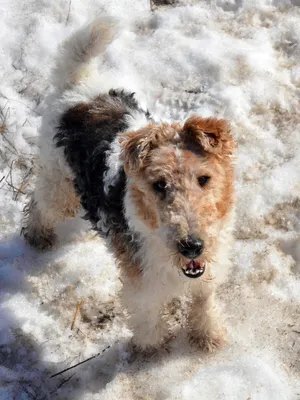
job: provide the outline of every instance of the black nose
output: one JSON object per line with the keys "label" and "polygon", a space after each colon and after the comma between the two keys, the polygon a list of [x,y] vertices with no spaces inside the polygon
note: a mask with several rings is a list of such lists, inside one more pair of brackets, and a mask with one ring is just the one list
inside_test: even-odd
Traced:
{"label": "black nose", "polygon": [[179,241],[177,245],[179,252],[185,257],[190,259],[194,259],[198,257],[202,252],[204,248],[204,241],[194,236],[189,235],[188,237],[184,239]]}

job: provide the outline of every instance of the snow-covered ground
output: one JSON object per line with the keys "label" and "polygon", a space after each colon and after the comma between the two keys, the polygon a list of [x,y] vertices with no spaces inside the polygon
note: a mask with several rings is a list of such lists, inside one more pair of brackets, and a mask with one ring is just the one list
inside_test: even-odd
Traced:
{"label": "snow-covered ground", "polygon": [[[300,400],[300,94],[300,0],[235,0],[185,1],[150,12],[148,0],[0,0],[0,307],[0,400],[22,399],[153,400]],[[88,226],[79,219],[65,223],[60,229],[60,243],[53,251],[38,253],[26,246],[19,234],[26,195],[32,188],[38,160],[37,137],[42,115],[47,111],[42,102],[51,89],[50,72],[58,43],[84,22],[104,12],[123,18],[124,32],[108,50],[103,64],[109,86],[118,86],[124,77],[127,86],[138,92],[156,117],[164,119],[182,119],[192,113],[224,116],[232,122],[233,132],[239,144],[236,166],[238,203],[237,208],[236,242],[233,253],[234,269],[217,294],[227,320],[229,346],[213,355],[202,354],[189,346],[184,331],[177,327],[177,336],[170,349],[150,357],[133,353],[128,345],[131,335],[127,328],[117,294],[121,284],[113,261],[100,239],[87,230]],[[103,354],[61,375],[51,378],[56,373],[100,352],[111,345]],[[81,312],[72,331],[71,325],[77,305],[82,300]]]}

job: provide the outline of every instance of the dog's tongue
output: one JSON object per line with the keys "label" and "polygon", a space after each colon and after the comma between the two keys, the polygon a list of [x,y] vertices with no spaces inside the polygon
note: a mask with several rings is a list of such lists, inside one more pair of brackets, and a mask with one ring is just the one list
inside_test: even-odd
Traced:
{"label": "dog's tongue", "polygon": [[184,275],[190,278],[197,278],[204,274],[205,270],[205,263],[204,261],[194,260],[190,260],[185,266],[182,270],[183,270]]}
{"label": "dog's tongue", "polygon": [[196,260],[191,260],[190,262],[186,264],[187,269],[191,271],[195,271],[199,269],[199,267],[201,267],[200,263],[195,261]]}

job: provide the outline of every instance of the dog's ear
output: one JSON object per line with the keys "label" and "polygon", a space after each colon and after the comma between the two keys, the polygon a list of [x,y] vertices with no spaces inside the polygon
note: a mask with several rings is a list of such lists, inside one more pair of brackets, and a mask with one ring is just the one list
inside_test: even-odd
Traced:
{"label": "dog's ear", "polygon": [[125,172],[134,171],[145,168],[150,157],[151,151],[157,148],[171,139],[174,134],[174,128],[175,124],[171,125],[163,123],[161,125],[157,125],[154,123],[150,123],[146,126],[139,130],[125,133],[120,136],[120,142],[122,150],[121,155],[124,165]]}
{"label": "dog's ear", "polygon": [[144,165],[147,157],[153,145],[152,146],[151,123],[149,126],[136,131],[129,132],[121,135],[120,139],[121,149],[122,147],[121,158],[123,159],[125,171],[126,172],[130,170],[136,170],[141,169]]}
{"label": "dog's ear", "polygon": [[187,138],[195,143],[196,142],[204,151],[209,153],[213,153],[220,156],[228,156],[234,153],[235,147],[235,142],[233,138],[230,133],[230,127],[229,123],[225,120],[221,119],[209,118],[201,118],[197,116],[193,116],[186,120],[184,125],[183,130]]}

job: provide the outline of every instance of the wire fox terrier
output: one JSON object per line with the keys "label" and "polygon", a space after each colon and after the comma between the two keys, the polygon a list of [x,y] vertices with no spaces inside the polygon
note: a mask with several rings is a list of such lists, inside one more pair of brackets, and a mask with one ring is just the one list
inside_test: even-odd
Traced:
{"label": "wire fox terrier", "polygon": [[233,222],[234,196],[234,179],[233,156],[235,145],[227,122],[220,119],[192,116],[183,123],[156,123],[147,111],[143,110],[132,93],[121,90],[112,90],[102,94],[97,59],[118,34],[117,22],[109,17],[104,17],[79,30],[63,44],[54,76],[56,89],[42,124],[41,133],[41,168],[34,193],[27,209],[27,223],[23,229],[26,240],[32,245],[41,249],[51,247],[55,241],[55,224],[67,218],[74,217],[82,206],[94,229],[104,236],[117,261],[123,284],[121,296],[133,332],[136,345],[143,349],[160,346],[170,335],[166,307],[175,297],[188,296],[189,304],[186,324],[190,340],[199,347],[211,351],[224,343],[224,333],[214,301],[214,291],[217,279],[212,281],[213,268],[217,278],[231,265],[228,260]]}

